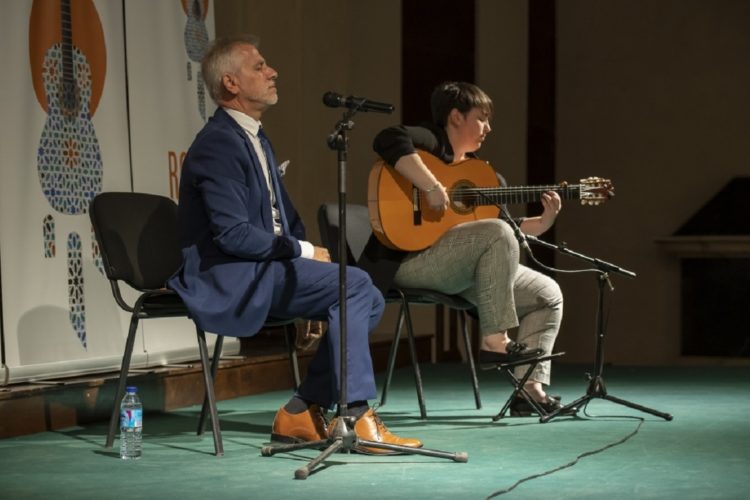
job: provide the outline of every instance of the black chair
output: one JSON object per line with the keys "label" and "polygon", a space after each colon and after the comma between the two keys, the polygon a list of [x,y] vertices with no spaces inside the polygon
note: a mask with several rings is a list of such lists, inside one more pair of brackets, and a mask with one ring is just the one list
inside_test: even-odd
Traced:
{"label": "black chair", "polygon": [[[389,353],[386,376],[379,405],[386,405],[388,391],[391,381],[404,322],[406,326],[411,361],[413,369],[421,419],[427,418],[421,373],[417,357],[410,305],[443,305],[458,311],[470,373],[476,408],[482,408],[475,363],[471,345],[466,311],[475,307],[460,296],[448,295],[432,290],[394,287],[385,294],[386,302],[401,304],[396,329]],[[357,264],[372,233],[367,206],[347,203],[347,247],[348,251],[347,262],[352,265]],[[338,204],[331,203],[320,206],[318,213],[318,220],[322,243],[329,251],[333,260],[338,261],[339,232],[338,215]]]}
{"label": "black chair", "polygon": [[[177,232],[177,205],[170,198],[151,194],[124,192],[110,192],[97,195],[91,202],[89,214],[100,250],[106,276],[109,280],[116,303],[124,310],[131,313],[130,325],[124,352],[105,447],[112,447],[117,429],[119,417],[119,405],[124,393],[138,325],[141,319],[176,317],[189,317],[188,310],[176,292],[166,288],[167,279],[180,267],[182,259]],[[196,331],[205,388],[205,397],[198,430],[198,435],[202,433],[206,410],[210,413],[216,455],[220,457],[224,453],[216,406],[213,381],[217,371],[224,337],[218,335],[213,354],[213,363],[209,364],[205,332],[196,326]],[[290,328],[286,328],[287,341],[296,385],[299,383],[296,354]],[[120,280],[141,293],[132,306],[123,297],[119,285]],[[291,323],[287,322],[266,323],[270,326]]]}

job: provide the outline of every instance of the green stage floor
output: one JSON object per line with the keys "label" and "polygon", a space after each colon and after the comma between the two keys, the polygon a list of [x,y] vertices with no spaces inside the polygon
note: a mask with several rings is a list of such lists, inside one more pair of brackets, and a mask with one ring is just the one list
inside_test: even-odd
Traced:
{"label": "green stage floor", "polygon": [[[493,422],[511,388],[496,372],[479,373],[484,409],[476,410],[465,366],[455,364],[422,366],[429,419],[420,421],[410,369],[396,371],[388,404],[378,410],[385,423],[397,434],[422,438],[428,448],[468,452],[468,464],[421,456],[377,457],[336,453],[306,480],[294,480],[294,471],[318,454],[309,450],[263,458],[259,450],[267,442],[275,410],[290,396],[288,392],[277,392],[219,402],[219,408],[226,455],[215,458],[211,436],[195,437],[198,406],[169,413],[145,414],[144,457],[136,462],[121,461],[114,450],[102,448],[107,423],[0,440],[0,499],[89,499],[298,498],[302,499],[351,498],[469,498],[630,499],[634,498],[741,499],[750,498],[750,370],[743,368],[640,368],[608,367],[603,374],[610,394],[675,415],[671,422],[603,400],[595,399],[579,417],[560,417],[541,425],[536,418],[507,418]],[[553,392],[569,401],[585,394],[587,384],[583,376],[589,367],[555,366]],[[497,495],[527,477],[509,493]]]}

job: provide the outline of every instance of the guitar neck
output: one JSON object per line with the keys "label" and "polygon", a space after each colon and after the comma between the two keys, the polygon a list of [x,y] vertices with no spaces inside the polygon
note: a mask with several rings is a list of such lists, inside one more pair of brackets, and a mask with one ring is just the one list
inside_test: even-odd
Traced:
{"label": "guitar neck", "polygon": [[455,188],[448,191],[451,199],[462,204],[472,206],[480,206],[506,204],[519,204],[540,201],[542,194],[551,191],[556,192],[564,199],[577,199],[581,197],[581,185],[570,185],[565,183],[561,185],[548,185],[513,187],[497,187],[485,188],[469,187]]}
{"label": "guitar neck", "polygon": [[203,16],[201,9],[200,0],[193,0],[188,10],[188,16],[195,20],[200,21],[202,20]]}
{"label": "guitar neck", "polygon": [[79,110],[80,98],[75,78],[74,63],[74,52],[72,18],[70,0],[61,0],[61,37],[62,75],[60,80],[59,93],[59,100],[61,108],[64,114],[69,117],[75,117]]}
{"label": "guitar neck", "polygon": [[72,18],[70,4],[70,0],[61,0],[61,22],[62,52],[63,80],[66,84],[70,84],[74,81],[73,70],[73,53],[72,30]]}

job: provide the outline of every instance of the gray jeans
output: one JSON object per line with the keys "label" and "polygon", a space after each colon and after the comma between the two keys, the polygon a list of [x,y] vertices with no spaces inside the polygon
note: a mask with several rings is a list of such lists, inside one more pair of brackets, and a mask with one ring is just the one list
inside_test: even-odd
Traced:
{"label": "gray jeans", "polygon": [[[456,226],[448,231],[430,248],[410,254],[401,264],[394,280],[396,285],[404,287],[427,288],[449,294],[460,295],[477,306],[480,334],[484,336],[518,327],[516,340],[534,348],[538,347],[551,354],[562,321],[563,300],[560,288],[554,280],[519,263],[519,248],[510,226],[500,219],[486,219]],[[550,362],[543,362],[538,365],[529,380],[550,384]],[[521,377],[528,367],[523,366],[516,369],[516,376]]]}

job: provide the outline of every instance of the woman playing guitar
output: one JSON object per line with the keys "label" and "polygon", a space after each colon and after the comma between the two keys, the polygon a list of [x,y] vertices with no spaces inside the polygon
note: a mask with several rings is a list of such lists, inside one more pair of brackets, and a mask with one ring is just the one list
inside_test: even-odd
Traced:
{"label": "woman playing guitar", "polygon": [[[428,289],[461,296],[475,304],[480,326],[480,364],[493,364],[528,359],[551,353],[561,323],[563,301],[560,289],[554,280],[519,263],[519,246],[508,222],[494,216],[461,223],[448,228],[426,249],[408,252],[394,251],[394,246],[373,237],[368,244],[362,266],[371,271],[376,283],[383,289],[392,285]],[[381,131],[374,140],[374,151],[414,188],[419,220],[414,223],[420,225],[423,220],[438,221],[456,207],[448,191],[424,161],[424,151],[444,162],[448,168],[473,157],[491,130],[492,102],[485,92],[473,84],[461,82],[446,82],[434,89],[431,100],[433,123],[421,127],[395,126]],[[540,193],[543,210],[541,215],[520,220],[521,231],[536,236],[542,234],[552,226],[561,208],[561,198],[555,191]],[[543,388],[550,380],[550,362],[541,362],[524,387],[545,410],[551,411],[560,406],[559,400],[548,396]],[[520,398],[511,407],[512,414],[529,414],[530,405]],[[519,326],[517,341],[511,340],[507,331]],[[371,206],[371,216],[376,236],[379,229]],[[518,376],[522,376],[527,367],[520,366]],[[387,276],[381,275],[384,269],[393,271]]]}

